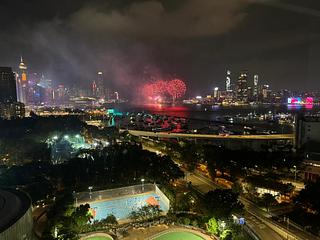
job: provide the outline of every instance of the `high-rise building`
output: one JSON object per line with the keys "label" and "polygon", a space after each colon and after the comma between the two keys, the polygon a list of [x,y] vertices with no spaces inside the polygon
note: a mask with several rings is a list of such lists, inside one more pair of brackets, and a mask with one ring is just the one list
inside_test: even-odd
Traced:
{"label": "high-rise building", "polygon": [[0,118],[3,119],[8,119],[8,120],[12,119],[23,118],[25,115],[25,106],[23,103],[17,102],[8,102],[4,103],[0,103]]}
{"label": "high-rise building", "polygon": [[67,96],[68,90],[64,85],[59,85],[56,90],[54,96],[55,105],[56,104],[65,104],[67,100]]}
{"label": "high-rise building", "polygon": [[239,75],[236,88],[236,95],[237,101],[244,102],[248,102],[248,92],[247,75],[247,71],[243,71],[240,73],[240,77]]}
{"label": "high-rise building", "polygon": [[20,95],[19,97],[19,101],[24,103],[25,104],[27,103],[28,89],[27,71],[27,67],[23,61],[23,59],[21,56],[19,67],[19,75],[18,77],[20,78],[18,82],[20,84],[19,89],[21,89]]}
{"label": "high-rise building", "polygon": [[92,83],[92,97],[97,97],[97,85],[95,81],[95,79]]}
{"label": "high-rise building", "polygon": [[254,76],[253,87],[253,94],[254,98],[257,98],[258,96],[258,89],[259,77],[256,73]]}
{"label": "high-rise building", "polygon": [[218,100],[219,96],[219,88],[217,87],[215,87],[213,93],[213,98],[216,100]]}
{"label": "high-rise building", "polygon": [[13,102],[17,102],[16,86],[16,82],[15,75],[10,67],[0,67],[0,102],[2,103]]}
{"label": "high-rise building", "polygon": [[16,80],[15,75],[10,67],[0,67],[0,91],[1,89],[0,96],[0,118],[7,119],[24,117],[25,113],[25,111],[24,104],[17,102],[16,84]]}
{"label": "high-rise building", "polygon": [[227,70],[226,75],[226,90],[227,92],[231,92],[232,91],[231,88],[231,71],[229,70]]}
{"label": "high-rise building", "polygon": [[97,81],[96,86],[97,97],[102,98],[106,97],[105,96],[105,90],[103,77],[103,73],[100,71],[98,73],[98,77]]}

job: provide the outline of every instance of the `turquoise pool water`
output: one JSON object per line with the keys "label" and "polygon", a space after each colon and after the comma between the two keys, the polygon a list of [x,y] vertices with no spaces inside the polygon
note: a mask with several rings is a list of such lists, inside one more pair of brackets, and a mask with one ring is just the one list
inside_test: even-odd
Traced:
{"label": "turquoise pool water", "polygon": [[105,218],[109,215],[112,214],[119,220],[128,218],[131,212],[134,211],[143,206],[148,205],[146,201],[152,197],[159,202],[160,209],[165,212],[169,210],[166,205],[157,194],[153,193],[147,193],[149,194],[137,195],[132,195],[125,197],[117,199],[112,199],[104,201],[98,202],[94,202],[90,203],[90,207],[94,210],[95,214],[94,220],[100,220]]}

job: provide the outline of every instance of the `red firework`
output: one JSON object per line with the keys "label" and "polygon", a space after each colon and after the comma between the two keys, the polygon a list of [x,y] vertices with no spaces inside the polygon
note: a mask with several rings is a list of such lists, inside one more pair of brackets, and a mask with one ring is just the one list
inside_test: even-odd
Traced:
{"label": "red firework", "polygon": [[186,91],[186,85],[183,80],[177,79],[172,79],[174,80],[170,80],[167,84],[167,88],[166,88],[168,93],[174,100],[183,96],[185,96],[184,95]]}
{"label": "red firework", "polygon": [[158,80],[153,84],[154,86],[154,93],[157,95],[162,95],[166,93],[167,89],[166,90],[167,85],[166,81],[162,80]]}
{"label": "red firework", "polygon": [[146,84],[142,86],[142,94],[144,97],[151,98],[154,96],[154,84]]}

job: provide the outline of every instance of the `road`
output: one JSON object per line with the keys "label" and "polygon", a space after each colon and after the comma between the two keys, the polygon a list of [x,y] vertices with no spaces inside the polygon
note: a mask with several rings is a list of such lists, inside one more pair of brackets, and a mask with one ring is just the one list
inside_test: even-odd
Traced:
{"label": "road", "polygon": [[[279,224],[275,222],[270,219],[271,215],[257,207],[257,206],[246,198],[240,197],[240,201],[245,205],[245,211],[244,216],[246,220],[248,226],[259,236],[261,240],[285,240],[283,239],[292,240],[320,240],[320,239],[315,236],[300,230],[291,226],[289,230]],[[186,181],[191,182],[195,189],[204,194],[211,190],[213,190],[217,188],[221,188],[221,186],[217,184],[210,179],[203,175],[199,173],[192,173],[188,172],[184,169],[182,169],[185,173]],[[155,149],[151,147],[142,146],[147,150],[161,154],[164,154]]]}
{"label": "road", "polygon": [[[291,225],[288,229],[284,226],[271,220],[271,215],[257,207],[254,203],[243,197],[240,197],[240,201],[244,204],[245,208],[244,216],[248,225],[262,240],[279,240],[283,239],[294,240],[319,240],[319,238],[311,234],[301,230]],[[206,177],[202,175],[190,173],[186,173],[187,177],[187,181],[191,182],[194,187],[202,193],[204,193],[217,188],[221,186],[219,186],[211,180]]]}
{"label": "road", "polygon": [[[253,229],[256,234],[263,240],[282,240],[284,239],[269,227],[265,225],[262,221],[255,217],[254,214],[250,213],[249,211],[245,211],[244,217],[246,220],[247,225],[252,229]],[[189,173],[186,173],[187,177],[187,181],[191,182],[193,186],[203,194],[218,187],[215,183],[201,176]]]}
{"label": "road", "polygon": [[161,132],[144,131],[134,130],[120,130],[120,132],[127,131],[132,135],[137,136],[153,137],[164,138],[185,138],[206,139],[217,139],[224,140],[222,139],[245,140],[289,140],[294,141],[295,137],[294,134],[281,134],[259,135],[228,135],[224,136],[211,134],[199,134],[183,133]]}

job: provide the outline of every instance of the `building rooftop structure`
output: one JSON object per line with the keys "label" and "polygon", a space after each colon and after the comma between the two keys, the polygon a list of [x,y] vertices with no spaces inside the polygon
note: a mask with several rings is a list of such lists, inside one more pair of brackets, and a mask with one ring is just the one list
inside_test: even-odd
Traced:
{"label": "building rooftop structure", "polygon": [[11,227],[13,225],[27,212],[31,205],[31,199],[24,193],[20,191],[14,190],[7,190],[0,189],[0,233]]}

